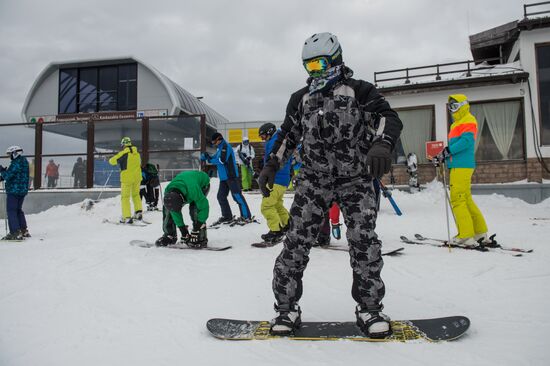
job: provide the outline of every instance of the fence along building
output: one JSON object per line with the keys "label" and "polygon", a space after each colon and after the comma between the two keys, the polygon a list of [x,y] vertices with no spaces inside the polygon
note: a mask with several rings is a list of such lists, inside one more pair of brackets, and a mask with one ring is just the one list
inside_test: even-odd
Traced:
{"label": "fence along building", "polygon": [[24,124],[9,124],[1,126],[0,132],[11,134],[15,138],[9,143],[22,145],[33,166],[34,187],[39,188],[47,186],[42,182],[51,159],[59,168],[59,178],[55,187],[81,187],[74,177],[73,167],[79,157],[86,165],[85,187],[118,186],[118,168],[109,166],[105,160],[118,150],[122,136],[129,136],[140,151],[143,160],[158,164],[162,170],[175,173],[184,169],[200,169],[199,153],[207,148],[206,137],[211,135],[219,125],[225,125],[228,120],[153,67],[133,57],[109,59],[51,62],[38,76],[26,97],[21,114]]}
{"label": "fence along building", "polygon": [[375,72],[374,79],[380,91],[397,111],[404,123],[404,129],[395,156],[394,176],[397,183],[405,184],[407,179],[404,162],[406,155],[411,152],[417,153],[420,163],[420,182],[424,183],[433,179],[436,173],[425,157],[425,141],[437,140],[446,141],[451,118],[447,110],[447,95],[460,93],[467,95],[471,105],[471,112],[478,120],[478,137],[476,143],[476,159],[478,164],[472,183],[499,183],[523,181],[538,182],[549,179],[550,151],[550,2],[524,5],[524,18],[469,36],[473,60],[394,70]]}

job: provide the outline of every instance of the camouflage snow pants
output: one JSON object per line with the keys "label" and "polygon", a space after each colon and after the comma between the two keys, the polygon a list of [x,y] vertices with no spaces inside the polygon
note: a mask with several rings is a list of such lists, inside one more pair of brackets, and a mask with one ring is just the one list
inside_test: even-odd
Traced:
{"label": "camouflage snow pants", "polygon": [[357,303],[370,310],[381,310],[385,287],[380,275],[383,265],[381,253],[381,244],[374,230],[377,216],[375,194],[372,181],[364,177],[350,178],[332,178],[315,175],[302,174],[296,188],[295,198],[290,211],[291,216],[289,230],[284,241],[284,247],[275,262],[272,286],[278,307],[284,309],[298,303],[302,295],[302,277],[308,263],[310,250],[316,239],[324,218],[333,202],[337,202],[341,209],[347,229],[346,235],[349,245],[350,262],[353,272],[352,296]]}

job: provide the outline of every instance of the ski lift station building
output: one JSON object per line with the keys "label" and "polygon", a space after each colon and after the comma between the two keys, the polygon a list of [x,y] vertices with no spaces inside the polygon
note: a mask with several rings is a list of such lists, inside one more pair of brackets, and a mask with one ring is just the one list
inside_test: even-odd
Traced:
{"label": "ski lift station building", "polygon": [[75,161],[79,158],[86,162],[86,187],[118,186],[118,168],[109,165],[105,160],[120,150],[120,139],[127,135],[139,149],[143,160],[157,163],[168,179],[182,169],[200,169],[199,153],[208,148],[207,139],[219,126],[228,123],[227,119],[156,69],[133,57],[123,57],[110,59],[52,62],[38,75],[27,96],[21,112],[24,124],[8,124],[0,126],[0,133],[16,136],[21,140],[12,142],[22,146],[29,161],[34,160],[33,185],[37,188],[45,187],[42,181],[47,163],[51,160],[60,165],[60,177],[56,188],[73,188],[72,168]]}

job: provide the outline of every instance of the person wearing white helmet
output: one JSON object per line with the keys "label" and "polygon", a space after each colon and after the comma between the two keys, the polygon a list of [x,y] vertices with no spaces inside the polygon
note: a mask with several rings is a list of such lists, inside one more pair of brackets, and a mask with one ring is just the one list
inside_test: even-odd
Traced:
{"label": "person wearing white helmet", "polygon": [[291,217],[283,248],[274,265],[273,289],[276,301],[275,308],[278,316],[272,321],[271,334],[290,334],[301,324],[301,310],[298,303],[302,295],[302,277],[309,260],[309,253],[325,216],[334,201],[340,206],[346,224],[351,266],[353,271],[352,296],[357,304],[355,312],[358,326],[370,337],[381,338],[392,334],[389,318],[382,313],[385,285],[381,278],[383,263],[381,255],[381,242],[375,232],[377,209],[373,180],[380,178],[390,170],[393,150],[402,130],[402,123],[397,114],[371,83],[353,78],[353,71],[343,63],[342,48],[336,36],[330,33],[318,33],[308,38],[303,45],[302,63],[309,76],[306,86],[292,94],[286,109],[286,115],[277,139],[259,177],[259,184],[264,196],[270,196],[276,173],[292,155],[297,146],[301,143],[303,164],[290,213]]}
{"label": "person wearing white helmet", "polygon": [[240,167],[241,175],[242,190],[247,193],[252,187],[252,180],[254,173],[253,165],[252,163],[255,157],[255,151],[249,141],[249,139],[246,135],[242,140],[242,142],[236,149],[236,157],[237,163]]}
{"label": "person wearing white helmet", "polygon": [[22,155],[23,149],[19,146],[11,146],[6,150],[6,154],[10,157],[11,162],[8,169],[0,165],[0,181],[5,181],[6,201],[9,230],[9,233],[0,240],[22,240],[26,237],[30,237],[25,216],[22,208],[25,197],[27,195],[29,186],[29,164],[26,158]]}

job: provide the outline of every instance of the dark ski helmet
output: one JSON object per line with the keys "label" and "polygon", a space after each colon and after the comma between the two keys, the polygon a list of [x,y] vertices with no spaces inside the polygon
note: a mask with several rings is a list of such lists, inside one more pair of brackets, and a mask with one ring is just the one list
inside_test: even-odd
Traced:
{"label": "dark ski helmet", "polygon": [[164,201],[164,206],[167,210],[179,212],[182,208],[184,204],[184,200],[183,195],[179,192],[175,190],[173,190],[166,193],[165,192]]}
{"label": "dark ski helmet", "polygon": [[269,123],[269,122],[264,124],[259,128],[258,135],[260,136],[264,135],[271,136],[276,133],[276,127],[273,123]]}
{"label": "dark ski helmet", "polygon": [[213,134],[212,134],[211,138],[211,142],[214,143],[218,140],[223,138],[222,134],[218,132],[217,132]]}

